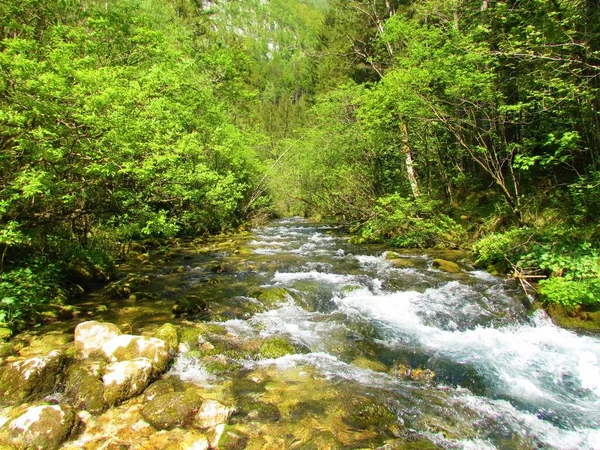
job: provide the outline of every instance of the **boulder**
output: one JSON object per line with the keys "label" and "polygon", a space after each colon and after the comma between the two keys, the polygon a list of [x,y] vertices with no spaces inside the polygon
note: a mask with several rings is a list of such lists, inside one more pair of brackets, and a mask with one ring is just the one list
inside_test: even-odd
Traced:
{"label": "boulder", "polygon": [[454,263],[454,262],[442,259],[434,259],[433,262],[433,267],[445,272],[452,273],[458,273],[462,271],[458,265],[459,264]]}
{"label": "boulder", "polygon": [[194,417],[193,425],[198,428],[205,429],[214,427],[217,425],[226,423],[231,415],[235,410],[226,406],[214,400],[208,399],[202,403],[202,405]]}
{"label": "boulder", "polygon": [[106,404],[104,398],[104,384],[100,379],[102,371],[106,364],[104,361],[96,360],[89,360],[87,361],[78,361],[73,364],[67,369],[65,377],[64,389],[65,399],[77,409],[89,411],[90,413],[95,414],[102,412],[105,408]]}
{"label": "boulder", "polygon": [[155,374],[163,372],[166,368],[170,359],[169,347],[167,343],[160,339],[125,334],[117,336],[103,344],[102,348],[102,352],[109,362],[119,362],[128,361],[140,358],[146,358],[151,362]]}
{"label": "boulder", "polygon": [[84,359],[102,354],[101,350],[103,345],[108,341],[120,335],[121,331],[116,325],[109,323],[105,323],[94,321],[79,323],[75,329],[75,358]]}
{"label": "boulder", "polygon": [[159,396],[175,392],[175,388],[172,383],[168,380],[164,379],[160,379],[152,383],[144,392],[144,401],[148,402]]}
{"label": "boulder", "polygon": [[19,359],[10,363],[4,367],[0,368],[0,390],[3,394],[2,400],[6,403],[19,403],[41,397],[52,392],[57,384],[60,380],[63,367],[66,361],[66,353],[60,350],[50,351],[47,355]]}
{"label": "boulder", "polygon": [[154,333],[154,337],[162,340],[166,342],[169,346],[170,352],[176,352],[178,348],[179,343],[179,339],[177,330],[175,326],[169,323],[165,323]]}
{"label": "boulder", "polygon": [[141,411],[141,413],[145,420],[157,429],[170,429],[183,426],[190,422],[194,414],[203,404],[203,399],[197,391],[192,389],[184,392],[173,392],[157,396],[145,404]]}
{"label": "boulder", "polygon": [[0,442],[19,448],[23,448],[43,450],[50,450],[57,449],[65,440],[69,438],[78,422],[77,415],[70,405],[42,405],[27,408],[24,413],[6,423],[0,430]]}
{"label": "boulder", "polygon": [[104,399],[107,404],[112,406],[130,398],[143,392],[152,380],[154,370],[151,360],[147,358],[139,358],[131,360],[117,362],[107,365],[102,379],[104,386]]}

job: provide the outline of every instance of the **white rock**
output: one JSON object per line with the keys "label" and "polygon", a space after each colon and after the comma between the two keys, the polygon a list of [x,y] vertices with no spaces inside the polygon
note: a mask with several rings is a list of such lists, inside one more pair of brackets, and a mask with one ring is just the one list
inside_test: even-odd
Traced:
{"label": "white rock", "polygon": [[158,373],[163,372],[166,368],[169,362],[170,356],[168,343],[160,339],[124,334],[115,337],[103,344],[102,351],[105,357],[111,362],[119,362],[141,358],[146,358],[151,361],[154,370]]}
{"label": "white rock", "polygon": [[76,358],[83,359],[100,354],[102,346],[108,341],[121,334],[120,330],[116,325],[109,323],[105,323],[94,321],[87,321],[79,324],[75,329],[75,354]]}
{"label": "white rock", "polygon": [[138,359],[113,363],[106,366],[104,375],[102,379],[105,386],[104,399],[110,405],[114,405],[141,393],[149,385],[152,380],[153,372],[153,367],[151,361],[147,358],[136,358]]}

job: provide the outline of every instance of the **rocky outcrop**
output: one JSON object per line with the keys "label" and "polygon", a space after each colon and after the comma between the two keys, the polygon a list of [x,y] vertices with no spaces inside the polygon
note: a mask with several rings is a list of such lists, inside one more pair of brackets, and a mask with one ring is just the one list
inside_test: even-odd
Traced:
{"label": "rocky outcrop", "polygon": [[102,380],[104,384],[104,399],[107,404],[112,406],[120,403],[134,396],[141,394],[150,383],[153,377],[154,369],[151,359],[142,357],[136,359],[117,362],[110,364],[106,366]]}
{"label": "rocky outcrop", "polygon": [[74,431],[78,422],[77,415],[71,406],[63,404],[64,405],[50,405],[32,406],[5,424],[0,430],[0,443],[18,448],[45,450],[57,449]]}
{"label": "rocky outcrop", "polygon": [[11,362],[7,363],[4,367],[0,367],[0,391],[2,394],[1,402],[9,404],[21,403],[39,398],[53,391],[55,387],[60,380],[62,375],[62,370],[66,361],[66,355],[64,351],[60,350],[56,350],[48,353],[47,355],[30,358],[17,358]]}
{"label": "rocky outcrop", "polygon": [[102,346],[108,341],[122,334],[120,330],[116,325],[109,323],[105,323],[94,321],[79,323],[75,329],[75,357],[81,359],[102,355]]}
{"label": "rocky outcrop", "polygon": [[159,374],[165,370],[169,362],[170,358],[169,347],[167,343],[161,339],[130,335],[125,334],[116,337],[106,342],[102,347],[102,352],[110,363],[129,361],[140,358],[145,358],[150,361],[155,374]]}

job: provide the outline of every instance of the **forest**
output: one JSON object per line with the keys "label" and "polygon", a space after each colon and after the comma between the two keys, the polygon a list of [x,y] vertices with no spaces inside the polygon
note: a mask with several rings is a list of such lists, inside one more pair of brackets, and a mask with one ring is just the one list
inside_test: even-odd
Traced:
{"label": "forest", "polygon": [[478,266],[496,274],[509,274],[549,309],[584,318],[600,309],[600,1],[587,0],[0,0],[0,325],[15,331],[49,318],[86,289],[110,280],[125,246],[243,231],[276,217],[299,216],[341,224],[353,233],[354,242],[384,242],[397,248],[440,248],[472,250]]}

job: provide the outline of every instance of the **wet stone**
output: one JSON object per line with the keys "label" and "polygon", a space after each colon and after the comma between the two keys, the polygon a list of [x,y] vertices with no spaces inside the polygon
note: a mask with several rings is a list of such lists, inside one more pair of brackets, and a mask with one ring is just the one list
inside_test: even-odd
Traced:
{"label": "wet stone", "polygon": [[166,369],[170,359],[169,348],[166,342],[160,339],[154,338],[146,338],[141,336],[127,335],[120,335],[106,342],[102,347],[102,351],[107,359],[111,362],[119,362],[132,360],[138,358],[146,358],[151,362],[155,372],[160,373]]}
{"label": "wet stone", "polygon": [[184,392],[172,392],[157,396],[143,406],[141,413],[145,420],[157,429],[170,429],[183,426],[187,424],[191,421],[194,414],[203,404],[203,400],[199,392],[193,390],[189,390]]}
{"label": "wet stone", "polygon": [[72,407],[68,405],[42,405],[27,408],[22,414],[6,423],[0,430],[0,442],[22,449],[55,450],[71,435],[77,423],[77,417]]}
{"label": "wet stone", "polygon": [[462,271],[458,265],[459,264],[454,263],[454,262],[442,259],[434,259],[433,262],[433,267],[438,269],[444,272],[453,273],[458,273]]}
{"label": "wet stone", "polygon": [[38,356],[31,358],[22,358],[7,364],[6,366],[0,368],[0,392],[4,393],[0,400],[2,403],[12,404],[34,399],[39,398],[53,391],[55,387],[61,378],[63,368],[66,361],[66,356],[65,352],[59,350],[55,350],[43,356]]}
{"label": "wet stone", "polygon": [[202,404],[202,405],[195,416],[194,415],[193,425],[199,428],[204,429],[210,428],[220,424],[226,423],[231,415],[235,410],[226,406],[214,400],[207,399]]}
{"label": "wet stone", "polygon": [[152,380],[153,368],[151,361],[147,358],[139,358],[137,359],[113,363],[106,366],[104,375],[102,379],[105,387],[104,399],[110,405],[114,405],[119,403],[143,392]]}
{"label": "wet stone", "polygon": [[166,342],[169,346],[170,351],[173,352],[177,351],[179,343],[179,339],[177,330],[175,326],[169,323],[163,325],[155,332],[153,337],[160,339]]}
{"label": "wet stone", "polygon": [[176,301],[172,308],[172,312],[175,317],[183,317],[190,318],[202,316],[207,314],[208,309],[208,305],[207,301],[195,295],[190,295],[179,299]]}
{"label": "wet stone", "polygon": [[106,404],[104,397],[104,384],[101,379],[101,374],[106,364],[103,360],[87,360],[85,361],[77,361],[68,368],[65,375],[64,389],[65,399],[76,408],[80,410],[86,410],[93,414],[97,414],[105,410]]}

